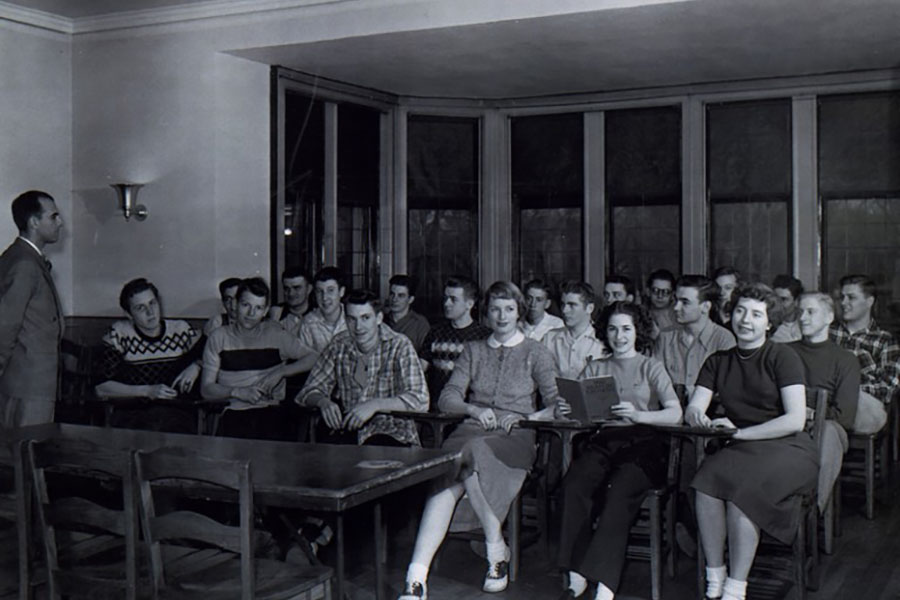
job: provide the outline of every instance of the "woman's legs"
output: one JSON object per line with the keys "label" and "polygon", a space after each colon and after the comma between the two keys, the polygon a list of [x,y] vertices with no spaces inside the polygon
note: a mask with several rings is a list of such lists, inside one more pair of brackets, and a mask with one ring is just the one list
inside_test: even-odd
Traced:
{"label": "woman's legs", "polygon": [[730,579],[746,582],[751,567],[755,557],[760,535],[758,526],[748,518],[746,514],[732,502],[727,502],[727,528],[729,555]]}
{"label": "woman's legs", "polygon": [[481,524],[485,535],[485,539],[488,546],[504,542],[502,534],[502,524],[491,508],[481,488],[477,472],[474,472],[462,482],[473,509]]}
{"label": "woman's legs", "polygon": [[[418,531],[409,571],[421,571],[423,566],[426,574],[412,578],[417,581],[424,581],[434,556],[446,536],[456,505],[463,493],[463,484],[457,483],[429,497],[426,503]],[[411,580],[408,573],[407,581]]]}
{"label": "woman's legs", "polygon": [[712,567],[724,566],[724,554],[727,529],[726,518],[726,506],[724,501],[697,491],[695,503],[700,537],[707,564]]}

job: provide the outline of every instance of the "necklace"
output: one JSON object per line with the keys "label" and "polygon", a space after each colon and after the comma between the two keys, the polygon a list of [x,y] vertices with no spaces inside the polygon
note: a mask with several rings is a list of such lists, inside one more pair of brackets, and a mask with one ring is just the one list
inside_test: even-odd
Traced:
{"label": "necklace", "polygon": [[736,351],[737,357],[741,360],[748,360],[758,353],[764,345],[763,344],[753,349],[749,354],[743,355],[740,348],[736,348],[737,352]]}

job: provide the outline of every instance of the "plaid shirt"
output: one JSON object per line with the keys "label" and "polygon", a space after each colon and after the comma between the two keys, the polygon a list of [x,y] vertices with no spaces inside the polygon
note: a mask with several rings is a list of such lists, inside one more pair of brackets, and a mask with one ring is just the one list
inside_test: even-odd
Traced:
{"label": "plaid shirt", "polygon": [[[406,404],[408,410],[424,412],[428,411],[429,397],[425,377],[412,342],[407,337],[392,330],[386,325],[380,323],[378,332],[379,342],[375,349],[367,355],[358,350],[355,342],[348,332],[339,333],[324,350],[316,362],[305,385],[296,398],[298,404],[305,405],[310,397],[319,394],[331,399],[334,388],[345,413],[357,405],[375,398],[398,398]],[[377,414],[358,431],[358,442],[362,443],[371,436],[381,434],[389,435],[402,443],[416,445],[420,443],[413,420]],[[365,387],[361,386],[354,375],[360,360],[366,361],[365,369],[367,380]]]}
{"label": "plaid shirt", "polygon": [[854,333],[850,332],[843,323],[831,327],[829,332],[830,338],[840,346],[854,353],[859,361],[861,374],[861,389],[867,392],[886,403],[888,403],[894,390],[900,389],[900,347],[894,337],[887,331],[879,328],[873,318],[867,327]]}

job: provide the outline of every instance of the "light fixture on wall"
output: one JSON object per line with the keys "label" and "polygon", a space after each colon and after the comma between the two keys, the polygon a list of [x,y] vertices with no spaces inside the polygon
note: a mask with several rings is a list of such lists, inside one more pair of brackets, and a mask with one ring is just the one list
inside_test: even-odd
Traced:
{"label": "light fixture on wall", "polygon": [[125,183],[110,184],[116,190],[120,206],[127,222],[133,216],[139,221],[146,219],[148,212],[147,208],[143,205],[136,203],[138,192],[143,186],[143,184]]}

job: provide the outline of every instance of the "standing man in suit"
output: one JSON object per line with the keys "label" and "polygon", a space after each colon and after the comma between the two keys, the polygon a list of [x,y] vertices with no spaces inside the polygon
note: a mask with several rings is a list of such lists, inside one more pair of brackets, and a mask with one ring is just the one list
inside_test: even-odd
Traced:
{"label": "standing man in suit", "polygon": [[12,215],[20,234],[0,257],[0,425],[10,427],[53,422],[56,398],[59,348],[63,333],[63,317],[59,300],[50,272],[50,263],[43,254],[44,245],[58,241],[63,221],[52,197],[44,192],[31,190],[20,195],[12,202]]}

